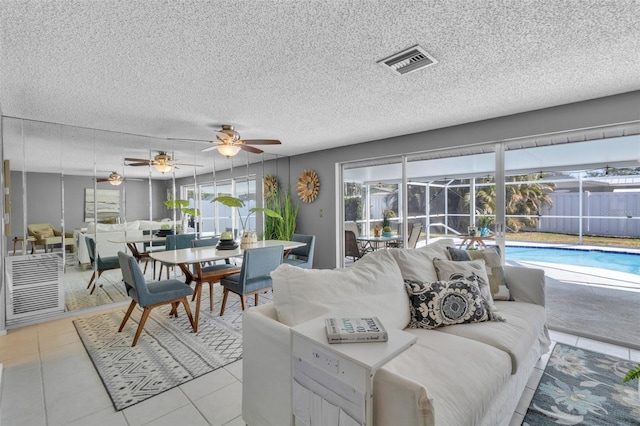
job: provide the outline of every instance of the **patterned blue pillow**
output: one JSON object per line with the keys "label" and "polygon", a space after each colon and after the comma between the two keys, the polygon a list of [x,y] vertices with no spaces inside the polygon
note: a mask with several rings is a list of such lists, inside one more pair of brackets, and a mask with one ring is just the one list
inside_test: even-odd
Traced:
{"label": "patterned blue pillow", "polygon": [[405,287],[410,299],[411,320],[408,326],[410,328],[418,328],[433,329],[439,327],[456,324],[479,322],[487,321],[489,317],[479,287],[475,280],[460,279],[452,281],[440,281],[429,283],[412,280],[405,280]]}

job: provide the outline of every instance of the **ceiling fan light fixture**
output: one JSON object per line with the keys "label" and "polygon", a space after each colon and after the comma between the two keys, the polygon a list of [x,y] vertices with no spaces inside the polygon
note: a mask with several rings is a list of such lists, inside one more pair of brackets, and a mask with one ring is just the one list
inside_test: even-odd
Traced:
{"label": "ceiling fan light fixture", "polygon": [[236,145],[223,144],[221,145],[217,145],[216,147],[220,154],[221,154],[228,158],[232,156],[235,156],[241,149],[240,147]]}
{"label": "ceiling fan light fixture", "polygon": [[172,170],[172,166],[168,164],[164,163],[156,163],[158,164],[154,164],[154,166],[156,169],[157,170],[163,174]]}
{"label": "ceiling fan light fixture", "polygon": [[111,185],[115,186],[119,186],[123,181],[122,179],[111,179],[108,181]]}

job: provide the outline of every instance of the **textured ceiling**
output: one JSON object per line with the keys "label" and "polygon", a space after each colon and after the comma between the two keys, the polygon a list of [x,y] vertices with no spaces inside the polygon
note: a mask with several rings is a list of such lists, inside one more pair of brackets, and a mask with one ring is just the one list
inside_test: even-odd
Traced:
{"label": "textured ceiling", "polygon": [[[160,138],[214,139],[216,126],[233,123],[244,139],[278,138],[284,145],[264,147],[269,154],[290,155],[395,136],[596,98],[640,89],[640,4],[637,0],[499,1],[473,0],[427,1],[81,1],[0,1],[0,104],[3,115]],[[375,62],[418,43],[439,61],[435,66],[399,77]],[[148,156],[148,138],[120,137],[122,145],[133,146],[126,155]],[[169,146],[191,162],[204,145],[173,141]],[[103,161],[119,153],[105,149]],[[46,155],[46,142],[37,153]]]}

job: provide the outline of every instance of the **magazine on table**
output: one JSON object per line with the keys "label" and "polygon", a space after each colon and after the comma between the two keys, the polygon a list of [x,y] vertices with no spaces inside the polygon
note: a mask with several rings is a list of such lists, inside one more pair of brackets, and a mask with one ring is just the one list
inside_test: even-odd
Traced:
{"label": "magazine on table", "polygon": [[386,342],[388,339],[387,331],[377,317],[343,317],[339,318],[326,318],[325,321],[327,338],[329,343],[343,343]]}

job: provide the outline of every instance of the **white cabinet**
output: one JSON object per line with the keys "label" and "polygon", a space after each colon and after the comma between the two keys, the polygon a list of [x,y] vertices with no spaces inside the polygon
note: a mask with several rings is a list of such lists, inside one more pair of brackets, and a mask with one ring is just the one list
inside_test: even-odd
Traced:
{"label": "white cabinet", "polygon": [[332,425],[347,426],[372,424],[373,378],[377,369],[415,343],[417,337],[401,330],[388,329],[388,342],[347,343],[329,344],[326,337],[324,318],[317,318],[291,328],[292,349],[293,405],[294,424],[299,425]]}

